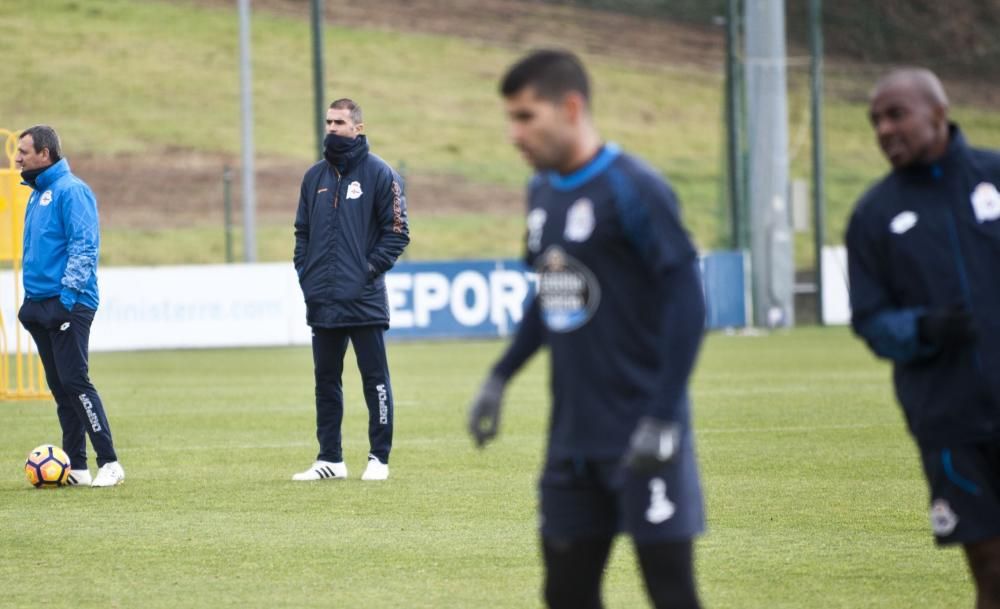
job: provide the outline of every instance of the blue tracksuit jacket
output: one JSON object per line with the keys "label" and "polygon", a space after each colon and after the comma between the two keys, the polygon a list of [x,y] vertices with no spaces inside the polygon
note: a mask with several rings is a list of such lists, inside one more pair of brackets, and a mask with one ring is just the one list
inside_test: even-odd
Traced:
{"label": "blue tracksuit jacket", "polygon": [[677,198],[664,180],[645,164],[609,143],[586,166],[569,175],[539,174],[530,185],[527,225],[526,262],[539,273],[539,290],[506,354],[494,371],[506,379],[543,343],[550,347],[552,403],[548,454],[550,459],[619,459],[623,454],[641,416],[689,424],[688,382],[703,333],[705,310],[696,252],[681,223]]}
{"label": "blue tracksuit jacket", "polygon": [[92,191],[84,182],[72,174],[67,159],[62,159],[37,176],[35,187],[26,207],[23,244],[23,280],[26,299],[37,300],[59,297],[64,307],[71,310],[76,303],[96,311],[99,303],[99,297],[96,271],[100,241],[99,220],[96,200]]}
{"label": "blue tracksuit jacket", "polygon": [[409,241],[407,210],[401,179],[389,165],[369,151],[367,140],[363,140],[351,157],[342,176],[327,160],[319,161],[307,171],[303,179],[295,225],[294,263],[307,306],[307,321],[310,326],[328,328],[373,325],[389,326],[389,317],[384,275],[395,263]]}
{"label": "blue tracksuit jacket", "polygon": [[[932,165],[894,170],[872,188],[858,201],[847,231],[852,326],[876,354],[893,361],[895,389],[912,433],[923,447],[940,447],[985,441],[1000,437],[1000,192],[1000,153],[968,147],[959,128],[952,124],[950,145],[946,156]],[[972,313],[979,330],[978,342],[949,352],[938,352],[918,339],[917,320],[926,310],[962,305]]]}

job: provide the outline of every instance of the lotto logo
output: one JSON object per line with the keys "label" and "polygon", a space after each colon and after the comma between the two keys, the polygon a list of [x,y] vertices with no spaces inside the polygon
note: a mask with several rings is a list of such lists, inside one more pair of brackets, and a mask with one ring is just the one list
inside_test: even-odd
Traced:
{"label": "lotto logo", "polygon": [[379,410],[379,424],[384,425],[388,424],[388,415],[387,390],[385,384],[380,384],[376,386],[378,398]]}

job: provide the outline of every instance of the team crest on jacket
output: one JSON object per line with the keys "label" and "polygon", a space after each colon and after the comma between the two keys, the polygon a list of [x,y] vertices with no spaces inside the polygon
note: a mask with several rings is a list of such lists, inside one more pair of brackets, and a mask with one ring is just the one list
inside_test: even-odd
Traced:
{"label": "team crest on jacket", "polygon": [[1000,216],[1000,194],[994,184],[987,182],[982,182],[976,187],[971,196],[971,200],[974,212],[978,223],[982,223],[988,221],[997,220]]}
{"label": "team crest on jacket", "polygon": [[45,190],[40,197],[39,201],[39,205],[46,206],[50,204],[53,198],[53,194],[51,190]]}
{"label": "team crest on jacket", "polygon": [[580,198],[572,204],[568,210],[564,232],[564,237],[567,241],[582,242],[588,239],[591,235],[595,227],[595,220],[594,207],[592,201],[588,198]]}
{"label": "team crest on jacket", "polygon": [[361,197],[363,193],[361,187],[360,183],[358,181],[354,181],[349,184],[346,195],[346,199],[357,199]]}
{"label": "team crest on jacket", "polygon": [[541,308],[542,318],[550,331],[561,333],[570,332],[580,327],[592,318],[599,304],[601,292],[596,276],[583,264],[569,255],[559,246],[550,246],[536,261],[536,270],[539,275],[539,288],[538,296]]}

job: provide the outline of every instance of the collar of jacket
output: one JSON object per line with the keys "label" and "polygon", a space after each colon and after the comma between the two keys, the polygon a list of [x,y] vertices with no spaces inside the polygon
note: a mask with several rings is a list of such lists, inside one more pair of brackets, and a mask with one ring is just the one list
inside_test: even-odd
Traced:
{"label": "collar of jacket", "polygon": [[950,122],[949,127],[949,142],[946,153],[940,158],[930,163],[920,163],[897,170],[901,175],[913,178],[924,178],[929,177],[938,181],[953,173],[956,166],[960,165],[966,154],[968,145],[960,128],[956,123]]}
{"label": "collar of jacket", "polygon": [[342,175],[346,175],[350,173],[362,162],[369,152],[369,145],[365,135],[359,135],[354,140],[353,146],[335,163],[326,152],[324,155],[328,163]]}
{"label": "collar of jacket", "polygon": [[547,171],[546,176],[549,183],[554,189],[565,192],[578,188],[603,172],[620,156],[621,151],[618,145],[614,143],[608,143],[602,145],[594,157],[581,167],[569,174],[561,174],[556,171]]}
{"label": "collar of jacket", "polygon": [[55,164],[51,165],[35,178],[35,184],[32,185],[27,182],[22,182],[23,185],[27,185],[32,187],[37,191],[41,192],[47,189],[56,181],[60,178],[70,173],[70,167],[67,159],[63,158]]}

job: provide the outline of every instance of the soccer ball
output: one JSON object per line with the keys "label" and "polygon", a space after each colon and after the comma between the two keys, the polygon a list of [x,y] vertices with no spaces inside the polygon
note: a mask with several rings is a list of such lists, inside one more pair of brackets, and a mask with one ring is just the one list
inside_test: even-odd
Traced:
{"label": "soccer ball", "polygon": [[29,453],[24,466],[26,476],[29,482],[37,488],[50,487],[59,487],[66,484],[71,471],[70,461],[66,453],[59,447],[46,444],[36,448]]}

